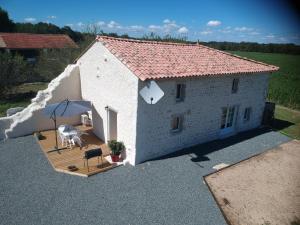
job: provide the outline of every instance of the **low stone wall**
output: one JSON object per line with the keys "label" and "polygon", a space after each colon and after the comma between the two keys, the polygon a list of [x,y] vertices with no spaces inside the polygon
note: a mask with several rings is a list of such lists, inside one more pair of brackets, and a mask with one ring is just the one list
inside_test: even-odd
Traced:
{"label": "low stone wall", "polygon": [[[70,100],[81,100],[80,74],[79,69],[77,65],[69,65],[60,75],[50,82],[47,89],[38,92],[36,97],[31,100],[31,104],[22,111],[15,114],[11,116],[7,117],[0,118],[0,139],[12,138],[31,134],[36,131],[39,131],[53,129],[54,126],[53,121],[42,114],[42,109],[48,104],[59,102],[67,98]],[[62,123],[66,123],[75,125],[80,122],[79,116],[69,118],[58,118],[58,125]]]}

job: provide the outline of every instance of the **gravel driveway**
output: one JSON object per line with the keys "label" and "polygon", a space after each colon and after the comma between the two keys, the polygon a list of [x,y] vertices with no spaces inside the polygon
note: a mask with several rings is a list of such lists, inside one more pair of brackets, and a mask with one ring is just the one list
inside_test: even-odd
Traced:
{"label": "gravel driveway", "polygon": [[223,162],[229,164],[236,162],[290,140],[289,138],[278,133],[265,130],[255,130],[225,140],[212,142],[194,147],[159,159],[146,162],[135,167],[129,166],[120,167],[88,178],[84,178],[55,172],[45,157],[33,136],[29,136],[12,139],[0,144],[0,224],[6,225],[21,224],[60,224],[168,224],[182,224],[221,225],[226,223],[207,187],[203,182],[203,176],[213,171],[212,166]]}

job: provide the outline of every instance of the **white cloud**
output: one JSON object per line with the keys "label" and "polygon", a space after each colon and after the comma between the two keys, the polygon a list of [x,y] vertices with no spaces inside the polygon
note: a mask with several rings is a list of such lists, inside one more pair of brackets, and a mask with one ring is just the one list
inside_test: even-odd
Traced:
{"label": "white cloud", "polygon": [[171,20],[167,19],[166,19],[162,21],[164,22],[162,23],[171,23]]}
{"label": "white cloud", "polygon": [[107,25],[108,28],[120,28],[120,26],[117,22],[113,21],[110,21]]}
{"label": "white cloud", "polygon": [[164,23],[162,27],[163,32],[166,33],[171,33],[178,29],[179,27],[180,26],[176,24],[176,21],[172,20],[172,21],[168,19],[166,19],[162,22]]}
{"label": "white cloud", "polygon": [[208,30],[200,32],[201,35],[207,35],[212,34],[212,31]]}
{"label": "white cloud", "polygon": [[254,28],[249,28],[244,26],[242,27],[235,27],[235,30],[238,31],[244,32],[245,31],[252,31],[253,29]]}
{"label": "white cloud", "polygon": [[71,27],[71,28],[75,25],[70,23],[68,24],[64,24],[67,26]]}
{"label": "white cloud", "polygon": [[96,21],[96,25],[101,26],[105,26],[105,22],[103,21],[98,21],[97,23]]}
{"label": "white cloud", "polygon": [[30,22],[35,22],[36,20],[36,18],[28,17],[29,18],[25,18],[24,21],[27,22],[32,23]]}
{"label": "white cloud", "polygon": [[184,26],[180,28],[179,28],[177,32],[181,34],[185,34],[188,33],[189,30],[185,27]]}
{"label": "white cloud", "polygon": [[285,37],[280,37],[279,40],[283,42],[287,42],[289,40]]}
{"label": "white cloud", "polygon": [[52,16],[49,16],[46,18],[50,19],[54,19],[58,18],[54,15],[50,15]]}
{"label": "white cloud", "polygon": [[271,39],[275,38],[275,35],[271,34],[264,37],[267,37],[265,38]]}
{"label": "white cloud", "polygon": [[259,35],[261,33],[254,31],[249,33],[251,35]]}
{"label": "white cloud", "polygon": [[221,21],[216,20],[212,20],[208,22],[207,25],[208,26],[213,26],[213,27],[221,25]]}
{"label": "white cloud", "polygon": [[162,27],[158,25],[150,25],[149,24],[148,29],[152,31],[156,31],[162,29]]}
{"label": "white cloud", "polygon": [[78,21],[77,26],[81,27],[84,26],[84,23],[80,22],[79,23]]}
{"label": "white cloud", "polygon": [[225,34],[232,33],[232,30],[230,26],[228,26],[222,29],[219,29],[218,31]]}
{"label": "white cloud", "polygon": [[140,31],[144,30],[144,27],[140,25],[132,25],[128,27],[130,29],[128,30],[136,31]]}

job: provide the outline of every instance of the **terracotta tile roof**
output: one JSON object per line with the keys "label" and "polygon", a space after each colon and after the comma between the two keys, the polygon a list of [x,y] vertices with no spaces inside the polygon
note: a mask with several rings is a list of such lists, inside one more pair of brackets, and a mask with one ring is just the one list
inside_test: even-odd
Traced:
{"label": "terracotta tile roof", "polygon": [[101,42],[105,46],[135,74],[142,80],[153,79],[197,76],[234,74],[241,73],[248,73],[271,72],[276,71],[280,68],[274,66],[248,59],[201,45],[197,44],[187,44],[138,40],[115,38],[104,36],[98,36],[96,40]]}
{"label": "terracotta tile roof", "polygon": [[66,35],[58,34],[38,34],[16,33],[0,33],[0,48],[15,49],[32,49],[55,48],[78,48],[78,47],[70,37]]}

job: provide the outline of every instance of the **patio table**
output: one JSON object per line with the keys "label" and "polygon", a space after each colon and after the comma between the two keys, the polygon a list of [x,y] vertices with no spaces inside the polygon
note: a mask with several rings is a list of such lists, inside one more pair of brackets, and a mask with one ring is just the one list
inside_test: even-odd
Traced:
{"label": "patio table", "polygon": [[58,129],[59,135],[61,138],[63,144],[64,142],[64,140],[71,140],[74,136],[78,136],[78,130],[74,127],[70,125],[61,125]]}
{"label": "patio table", "polygon": [[67,138],[70,138],[70,140],[73,136],[78,135],[78,131],[74,128],[73,130],[63,131],[59,131],[61,135]]}

